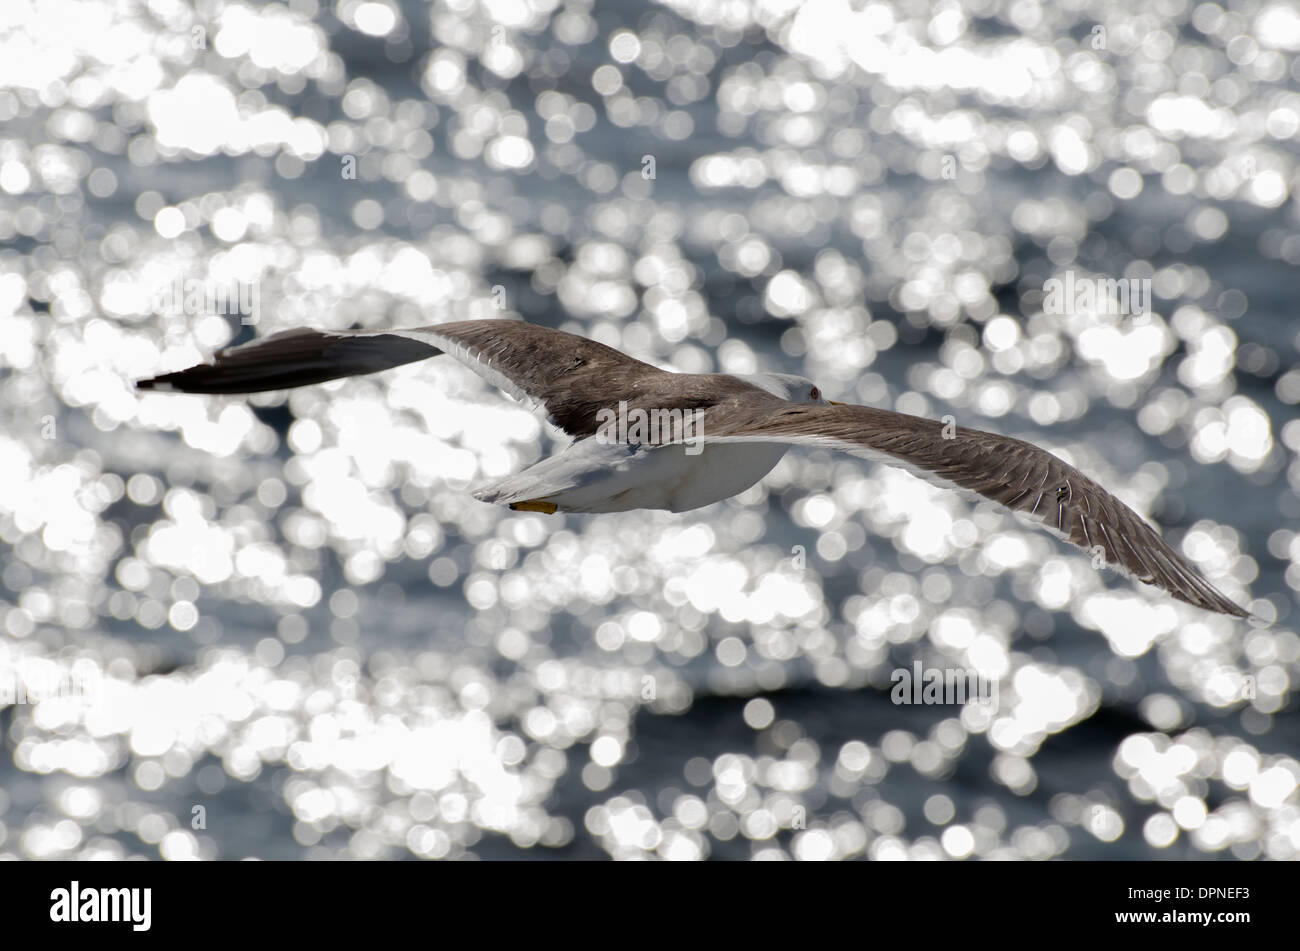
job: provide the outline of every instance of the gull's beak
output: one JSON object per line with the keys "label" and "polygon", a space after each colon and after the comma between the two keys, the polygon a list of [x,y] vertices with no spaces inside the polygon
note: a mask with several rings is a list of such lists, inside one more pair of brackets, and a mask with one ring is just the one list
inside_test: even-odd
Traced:
{"label": "gull's beak", "polygon": [[832,400],[827,400],[827,404],[838,406],[845,406],[850,404]]}

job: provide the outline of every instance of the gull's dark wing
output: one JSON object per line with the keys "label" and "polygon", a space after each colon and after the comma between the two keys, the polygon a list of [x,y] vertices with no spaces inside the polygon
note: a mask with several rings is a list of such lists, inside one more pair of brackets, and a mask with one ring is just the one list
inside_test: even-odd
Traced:
{"label": "gull's dark wing", "polygon": [[957,426],[946,431],[941,422],[869,407],[785,404],[746,414],[704,423],[705,442],[783,442],[837,449],[896,466],[947,487],[966,490],[1028,516],[1062,538],[1094,554],[1099,546],[1107,565],[1167,591],[1176,598],[1203,609],[1243,618],[1251,615],[1213,587],[1200,572],[1127,506],[1091,479],[1047,451],[1021,440]]}
{"label": "gull's dark wing", "polygon": [[635,394],[667,373],[590,339],[516,320],[496,319],[455,322],[425,327],[377,331],[287,330],[216,353],[212,362],[137,382],[137,388],[213,394],[240,394],[300,386],[383,370],[446,353],[517,399],[542,407],[554,424],[574,437],[589,435],[597,429],[596,413],[624,394]]}

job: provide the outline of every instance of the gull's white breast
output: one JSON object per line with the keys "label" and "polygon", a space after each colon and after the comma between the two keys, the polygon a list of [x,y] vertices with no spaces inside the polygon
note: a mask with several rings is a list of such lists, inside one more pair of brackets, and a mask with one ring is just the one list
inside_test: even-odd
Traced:
{"label": "gull's white breast", "polygon": [[687,511],[736,495],[758,482],[777,464],[788,449],[788,445],[780,443],[739,443],[710,445],[706,442],[698,455],[684,455],[686,462],[682,469],[682,478],[672,497],[669,509],[678,512]]}
{"label": "gull's white breast", "polygon": [[780,443],[703,444],[699,453],[688,453],[686,445],[678,444],[656,448],[600,441],[592,437],[581,441],[519,473],[478,489],[474,494],[479,500],[503,504],[536,501],[553,502],[561,512],[605,513],[645,508],[683,512],[733,496],[753,485],[774,467],[789,447]]}

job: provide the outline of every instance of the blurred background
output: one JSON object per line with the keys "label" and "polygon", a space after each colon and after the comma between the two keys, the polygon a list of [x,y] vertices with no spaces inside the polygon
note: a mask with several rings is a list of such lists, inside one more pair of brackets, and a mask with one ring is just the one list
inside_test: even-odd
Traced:
{"label": "blurred background", "polygon": [[[1300,9],[1288,2],[741,0],[236,2],[5,0],[0,28],[0,858],[1294,859],[1300,852],[1297,596],[1300,585],[1300,332],[1295,302],[1300,251]],[[586,335],[676,371],[802,372],[831,396],[1025,437],[1069,459],[1154,522],[1223,590],[1264,619],[1252,625],[1200,611],[1118,576],[1011,516],[854,458],[796,449],[753,490],[696,512],[543,517],[474,502],[471,487],[529,465],[557,444],[537,418],[450,360],[249,399],[136,393],[133,380],[197,363],[219,347],[285,329],[409,326],[478,317],[517,317]],[[999,707],[893,704],[891,673],[918,663],[996,680]],[[1052,288],[1124,280],[1151,291],[1145,308],[1050,300]]]}

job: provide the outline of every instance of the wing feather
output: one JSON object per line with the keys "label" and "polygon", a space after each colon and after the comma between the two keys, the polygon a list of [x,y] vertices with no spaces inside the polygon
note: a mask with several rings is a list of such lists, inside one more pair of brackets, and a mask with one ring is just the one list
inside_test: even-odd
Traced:
{"label": "wing feather", "polygon": [[961,427],[949,429],[939,422],[870,407],[786,404],[721,418],[716,426],[705,416],[705,442],[781,442],[833,448],[905,468],[922,477],[953,488],[965,490],[1026,515],[1091,554],[1099,545],[1109,566],[1161,588],[1184,602],[1242,619],[1250,614],[1221,593],[1136,513],[1086,475],[1045,450],[1019,439]]}
{"label": "wing feather", "polygon": [[[608,395],[632,392],[669,374],[588,338],[515,320],[497,319],[462,321],[416,328],[377,331],[293,329],[217,352],[211,362],[136,383],[138,388],[214,394],[248,393],[307,385],[344,377],[375,372],[446,353],[516,399],[543,408],[553,423],[574,437],[589,435],[597,428],[597,413],[609,403]],[[601,393],[605,398],[598,403],[592,395]]]}

